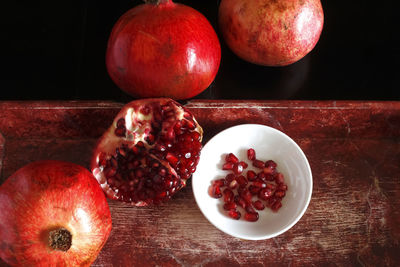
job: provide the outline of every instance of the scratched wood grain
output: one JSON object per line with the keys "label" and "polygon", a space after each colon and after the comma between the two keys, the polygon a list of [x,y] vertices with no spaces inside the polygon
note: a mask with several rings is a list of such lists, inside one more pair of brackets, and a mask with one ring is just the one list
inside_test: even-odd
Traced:
{"label": "scratched wood grain", "polygon": [[[246,241],[231,237],[214,228],[205,218],[197,207],[192,194],[191,183],[171,200],[161,206],[138,208],[115,201],[109,201],[114,225],[110,237],[93,266],[330,266],[400,266],[400,102],[299,101],[190,101],[186,106],[192,111],[205,131],[205,141],[225,128],[242,123],[259,123],[277,128],[292,137],[304,151],[310,163],[314,180],[314,188],[311,202],[308,209],[300,221],[288,231],[273,239],[258,241]],[[0,102],[0,183],[17,169],[34,160],[45,159],[67,160],[87,167],[96,140],[108,126],[121,107],[122,103],[104,102]]]}

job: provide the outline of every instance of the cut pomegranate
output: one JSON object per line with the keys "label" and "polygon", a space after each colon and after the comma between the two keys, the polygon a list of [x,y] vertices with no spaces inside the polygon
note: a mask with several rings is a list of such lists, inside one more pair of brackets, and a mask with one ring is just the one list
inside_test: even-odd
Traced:
{"label": "cut pomegranate", "polygon": [[254,222],[258,220],[259,218],[259,214],[255,212],[256,213],[246,213],[244,217],[245,220],[247,221]]}
{"label": "cut pomegranate", "polygon": [[109,198],[116,199],[138,206],[145,206],[151,204],[158,204],[169,199],[179,190],[186,185],[186,181],[196,169],[200,155],[202,135],[202,129],[188,110],[173,100],[165,98],[147,99],[133,101],[124,106],[117,115],[113,123],[100,139],[95,149],[91,164],[92,172]]}
{"label": "cut pomegranate", "polygon": [[230,210],[228,213],[229,217],[230,217],[234,219],[239,220],[241,216],[241,213],[239,211],[235,210]]}
{"label": "cut pomegranate", "polygon": [[256,158],[255,150],[251,148],[249,150],[248,148],[247,154],[248,158],[250,161],[254,161]]}
{"label": "cut pomegranate", "polygon": [[233,153],[229,153],[228,155],[227,153],[226,159],[225,157],[226,162],[237,163],[239,162],[239,160]]}

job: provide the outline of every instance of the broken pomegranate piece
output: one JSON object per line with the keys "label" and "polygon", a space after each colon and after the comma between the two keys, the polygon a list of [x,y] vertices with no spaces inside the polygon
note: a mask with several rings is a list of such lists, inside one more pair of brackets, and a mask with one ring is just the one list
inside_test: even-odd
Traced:
{"label": "broken pomegranate piece", "polygon": [[186,185],[186,180],[190,178],[198,163],[202,146],[201,142],[203,133],[202,129],[193,116],[187,109],[171,99],[165,98],[156,98],[133,101],[124,106],[118,114],[110,127],[98,141],[91,163],[92,172],[109,198],[131,203],[137,206],[145,206],[151,204],[158,204],[169,199],[174,194]]}

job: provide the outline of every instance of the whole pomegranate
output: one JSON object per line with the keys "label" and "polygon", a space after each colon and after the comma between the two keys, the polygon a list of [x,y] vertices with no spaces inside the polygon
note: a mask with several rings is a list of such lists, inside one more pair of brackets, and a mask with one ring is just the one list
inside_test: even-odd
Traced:
{"label": "whole pomegranate", "polygon": [[319,39],[323,26],[324,15],[320,0],[222,0],[219,7],[219,22],[220,30],[227,44],[234,53],[243,59],[252,63],[269,66],[283,66],[291,64],[299,60],[309,53],[315,46]]}
{"label": "whole pomegranate", "polygon": [[135,97],[169,97],[175,99],[185,99],[190,98],[202,92],[209,86],[216,76],[219,67],[221,56],[219,40],[213,28],[205,17],[194,9],[185,5],[174,3],[170,0],[149,0],[145,3],[127,11],[115,24],[110,35],[106,55],[106,64],[109,75],[118,87]]}
{"label": "whole pomegranate", "polygon": [[151,204],[158,204],[171,198],[172,195],[185,186],[187,180],[196,169],[200,155],[202,135],[202,129],[190,112],[178,103],[168,98],[145,99],[133,101],[124,106],[114,120],[111,126],[100,139],[95,149],[91,164],[91,170],[109,198],[116,199],[138,206],[145,206]]}
{"label": "whole pomegranate", "polygon": [[104,194],[96,180],[88,170],[76,164],[58,161],[39,161],[27,165],[16,172],[5,181],[0,188],[0,256],[5,262],[13,266],[89,266],[96,258],[106,241],[112,229],[110,211]]}

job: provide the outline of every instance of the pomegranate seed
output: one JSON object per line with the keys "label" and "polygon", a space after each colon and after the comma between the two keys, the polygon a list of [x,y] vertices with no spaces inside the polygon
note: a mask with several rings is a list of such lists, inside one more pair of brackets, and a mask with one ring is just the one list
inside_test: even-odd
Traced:
{"label": "pomegranate seed", "polygon": [[234,202],[229,202],[225,203],[223,208],[225,209],[223,210],[236,210],[237,206]]}
{"label": "pomegranate seed", "polygon": [[229,217],[233,218],[234,219],[239,220],[241,216],[241,213],[238,211],[234,210],[230,210],[228,213]]}
{"label": "pomegranate seed", "polygon": [[234,198],[234,202],[239,206],[245,209],[245,208],[247,205],[245,200],[241,197],[237,195]]}
{"label": "pomegranate seed", "polygon": [[237,163],[239,162],[239,160],[233,153],[229,153],[226,157],[226,159],[225,157],[226,162]]}
{"label": "pomegranate seed", "polygon": [[237,181],[240,187],[245,187],[247,184],[248,183],[246,179],[243,175],[239,175],[241,176],[236,177],[236,181]]}
{"label": "pomegranate seed", "polygon": [[211,197],[216,198],[221,198],[222,196],[222,194],[219,186],[215,185],[211,185],[210,188],[209,193]]}
{"label": "pomegranate seed", "polygon": [[120,118],[117,122],[117,123],[116,127],[119,128],[125,128],[125,119],[124,118]]}
{"label": "pomegranate seed", "polygon": [[250,170],[248,171],[247,172],[247,178],[249,181],[253,181],[256,177],[256,173],[254,171]]}
{"label": "pomegranate seed", "polygon": [[281,184],[278,186],[278,190],[280,190],[287,191],[288,189],[287,185],[285,184]]}
{"label": "pomegranate seed", "polygon": [[116,128],[114,132],[116,136],[123,137],[125,137],[126,129],[124,128]]}
{"label": "pomegranate seed", "polygon": [[286,194],[285,191],[277,190],[274,195],[279,198],[283,198],[285,195]]}
{"label": "pomegranate seed", "polygon": [[174,155],[173,154],[168,152],[166,156],[166,159],[171,165],[176,166],[178,162],[178,158]]}
{"label": "pomegranate seed", "polygon": [[261,189],[261,190],[258,195],[259,198],[263,200],[267,200],[272,196],[273,192],[270,188],[266,187],[268,188]]}
{"label": "pomegranate seed", "polygon": [[232,171],[237,175],[241,174],[243,171],[243,166],[241,164],[237,163],[235,163],[233,168]]}
{"label": "pomegranate seed", "polygon": [[259,214],[257,213],[246,213],[244,217],[245,220],[247,221],[254,222],[258,220],[259,216]]}
{"label": "pomegranate seed", "polygon": [[269,183],[265,186],[268,188],[272,190],[273,192],[276,188],[276,185],[271,183]]}
{"label": "pomegranate seed", "polygon": [[248,164],[246,162],[242,161],[239,162],[239,163],[243,168],[243,170],[247,168],[248,166]]}
{"label": "pomegranate seed", "polygon": [[272,204],[271,209],[275,212],[277,212],[282,206],[282,205],[281,201],[276,201]]}
{"label": "pomegranate seed", "polygon": [[213,180],[212,183],[214,185],[218,185],[216,186],[222,187],[226,185],[226,183],[225,179],[220,179],[216,180]]}
{"label": "pomegranate seed", "polygon": [[263,203],[259,200],[258,200],[254,202],[253,203],[253,207],[254,205],[255,209],[260,210],[264,210],[265,207]]}
{"label": "pomegranate seed", "polygon": [[231,173],[229,174],[225,177],[226,183],[227,184],[231,183],[234,179],[235,181],[235,177],[237,177],[233,174]]}
{"label": "pomegranate seed", "polygon": [[234,196],[234,194],[230,189],[226,188],[223,192],[224,200],[225,203],[232,202],[233,202]]}
{"label": "pomegranate seed", "polygon": [[259,180],[257,180],[253,182],[253,185],[260,188],[266,188],[267,185],[265,185],[267,184]]}
{"label": "pomegranate seed", "polygon": [[257,178],[262,179],[260,180],[265,180],[266,182],[266,174],[263,172],[261,172],[257,174]]}
{"label": "pomegranate seed", "polygon": [[236,189],[239,185],[237,181],[236,180],[232,180],[228,185],[229,188],[233,190],[234,189]]}
{"label": "pomegranate seed", "polygon": [[253,162],[253,166],[257,168],[263,169],[265,166],[263,161],[259,160],[254,160]]}
{"label": "pomegranate seed", "polygon": [[251,148],[249,149],[248,149],[247,153],[248,159],[252,161],[256,159],[256,157],[255,150]]}
{"label": "pomegranate seed", "polygon": [[268,168],[270,168],[274,169],[278,166],[277,165],[273,160],[268,160],[265,162],[265,166]]}
{"label": "pomegranate seed", "polygon": [[222,168],[224,170],[232,170],[234,166],[234,163],[228,162],[224,164]]}
{"label": "pomegranate seed", "polygon": [[247,213],[256,213],[256,211],[253,207],[251,203],[247,205],[245,209]]}
{"label": "pomegranate seed", "polygon": [[258,195],[259,191],[260,193],[261,188],[259,187],[253,186],[255,185],[250,185],[248,189],[249,189],[250,193],[253,195]]}
{"label": "pomegranate seed", "polygon": [[269,167],[265,167],[263,170],[264,173],[268,175],[271,175],[276,173],[276,169],[274,168]]}
{"label": "pomegranate seed", "polygon": [[248,189],[246,188],[244,189],[240,192],[240,195],[246,202],[251,203],[252,195]]}
{"label": "pomegranate seed", "polygon": [[275,180],[277,184],[284,184],[284,177],[282,173],[277,173],[275,176]]}

